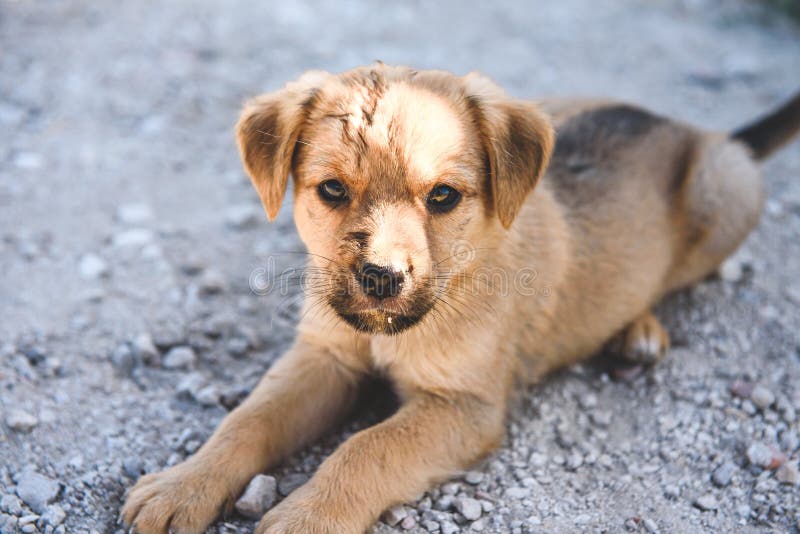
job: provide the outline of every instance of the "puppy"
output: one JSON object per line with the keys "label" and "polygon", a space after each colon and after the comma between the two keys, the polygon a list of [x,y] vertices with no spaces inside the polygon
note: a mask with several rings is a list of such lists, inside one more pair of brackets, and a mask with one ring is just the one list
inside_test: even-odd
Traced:
{"label": "puppy", "polygon": [[248,398],[225,418],[208,442],[184,463],[141,478],[129,494],[121,516],[141,533],[199,533],[232,504],[251,478],[322,434],[349,412],[361,379],[375,373],[389,378],[401,399],[401,408],[388,419],[351,437],[323,462],[312,479],[265,514],[256,533],[360,533],[369,527],[387,507],[410,500],[487,455],[502,441],[506,408],[514,384],[534,382],[550,371],[589,357],[616,335],[623,356],[638,363],[655,363],[668,350],[668,335],[650,310],[664,295],[709,275],[737,248],[758,221],[764,198],[757,162],[800,129],[800,94],[772,115],[733,134],[708,133],[625,104],[595,101],[550,101],[537,104],[510,98],[485,77],[375,65],[335,75],[312,71],[277,93],[260,96],[247,104],[236,129],[242,160],[271,220],[278,214],[290,173],[294,180],[294,215],[297,229],[310,253],[308,296],[294,345],[271,368]]}

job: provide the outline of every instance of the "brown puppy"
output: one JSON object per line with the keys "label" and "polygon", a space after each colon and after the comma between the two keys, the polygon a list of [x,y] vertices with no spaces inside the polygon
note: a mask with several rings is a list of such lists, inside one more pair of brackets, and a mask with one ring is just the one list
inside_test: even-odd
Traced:
{"label": "brown puppy", "polygon": [[706,133],[624,104],[601,102],[549,102],[538,104],[511,99],[485,78],[377,65],[336,75],[313,71],[279,92],[258,97],[246,106],[237,129],[243,161],[271,219],[277,215],[290,173],[294,178],[294,214],[297,228],[311,255],[309,294],[295,345],[274,365],[245,402],[229,415],[206,444],[183,464],[141,478],[129,494],[121,515],[142,533],[201,532],[232,503],[250,479],[325,431],[349,411],[361,378],[377,372],[391,379],[403,404],[390,418],[351,437],[320,466],[314,477],[264,516],[256,533],[361,533],[388,507],[410,499],[488,454],[502,439],[507,401],[515,383],[536,381],[551,370],[586,358],[619,333],[625,357],[649,363],[664,355],[669,337],[650,310],[665,294],[708,275],[737,248],[758,220],[764,196],[755,158],[763,157],[800,129],[800,96],[765,120],[734,135]]}

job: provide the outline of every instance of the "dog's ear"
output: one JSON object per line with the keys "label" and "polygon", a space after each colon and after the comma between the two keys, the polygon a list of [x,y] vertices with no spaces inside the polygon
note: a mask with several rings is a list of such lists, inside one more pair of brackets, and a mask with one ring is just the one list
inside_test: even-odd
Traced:
{"label": "dog's ear", "polygon": [[495,211],[503,227],[509,228],[522,206],[526,198],[544,172],[554,145],[554,132],[549,120],[533,102],[510,99],[493,83],[481,75],[471,74],[464,78],[468,104],[472,110],[488,160],[492,198]]}
{"label": "dog's ear", "polygon": [[318,89],[329,75],[325,72],[311,71],[279,91],[259,96],[246,103],[236,127],[237,140],[244,167],[260,197],[268,218],[273,221],[278,213],[284,196],[291,168],[293,155],[301,130]]}

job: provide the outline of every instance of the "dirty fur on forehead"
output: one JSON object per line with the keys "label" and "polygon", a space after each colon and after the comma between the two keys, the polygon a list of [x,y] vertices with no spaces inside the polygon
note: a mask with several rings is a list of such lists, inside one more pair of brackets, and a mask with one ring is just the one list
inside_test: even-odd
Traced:
{"label": "dirty fur on forehead", "polygon": [[[372,126],[374,116],[378,103],[385,93],[386,89],[386,79],[376,70],[372,69],[367,76],[360,76],[361,79],[352,80],[354,85],[356,84],[364,89],[364,95],[360,106],[361,116],[361,126],[356,128],[356,135],[363,136],[364,127]],[[350,128],[344,128],[351,140],[353,136]],[[353,124],[350,120],[347,124]]]}
{"label": "dirty fur on forehead", "polygon": [[360,166],[362,154],[369,150],[387,151],[405,165],[410,166],[410,177],[429,178],[446,168],[449,156],[465,155],[465,126],[470,127],[458,102],[467,102],[463,86],[455,76],[445,72],[429,71],[420,72],[404,67],[388,67],[380,64],[369,68],[358,69],[336,76],[332,76],[316,89],[309,100],[309,123],[330,120],[337,121],[342,143],[356,149],[356,167]]}

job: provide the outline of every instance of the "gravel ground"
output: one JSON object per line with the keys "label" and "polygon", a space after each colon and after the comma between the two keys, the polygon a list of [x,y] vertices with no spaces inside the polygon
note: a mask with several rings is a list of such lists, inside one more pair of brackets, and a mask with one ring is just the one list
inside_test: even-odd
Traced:
{"label": "gravel ground", "polygon": [[[308,68],[344,69],[376,59],[463,72],[481,69],[519,96],[559,94],[613,95],[707,127],[732,128],[768,108],[800,86],[800,29],[746,1],[561,0],[536,8],[529,2],[484,3],[467,8],[457,1],[385,3],[378,12],[365,1],[322,1],[305,7],[288,2],[92,2],[84,1],[0,2],[0,489],[0,532],[118,532],[115,520],[124,490],[141,474],[178,462],[193,452],[289,343],[298,307],[296,290],[253,292],[250,287],[263,273],[303,264],[288,209],[269,226],[238,162],[231,129],[243,98],[276,87]],[[795,143],[765,165],[770,199],[762,224],[720,276],[670,299],[660,309],[676,344],[665,362],[639,376],[620,376],[601,358],[558,375],[524,393],[510,417],[506,444],[482,466],[385,515],[375,532],[764,532],[797,532],[800,527],[798,472],[800,391],[800,144]],[[237,512],[210,532],[251,532],[251,511],[296,487],[342,438],[380,417],[382,409],[366,401],[366,409],[342,430],[261,478]]]}

